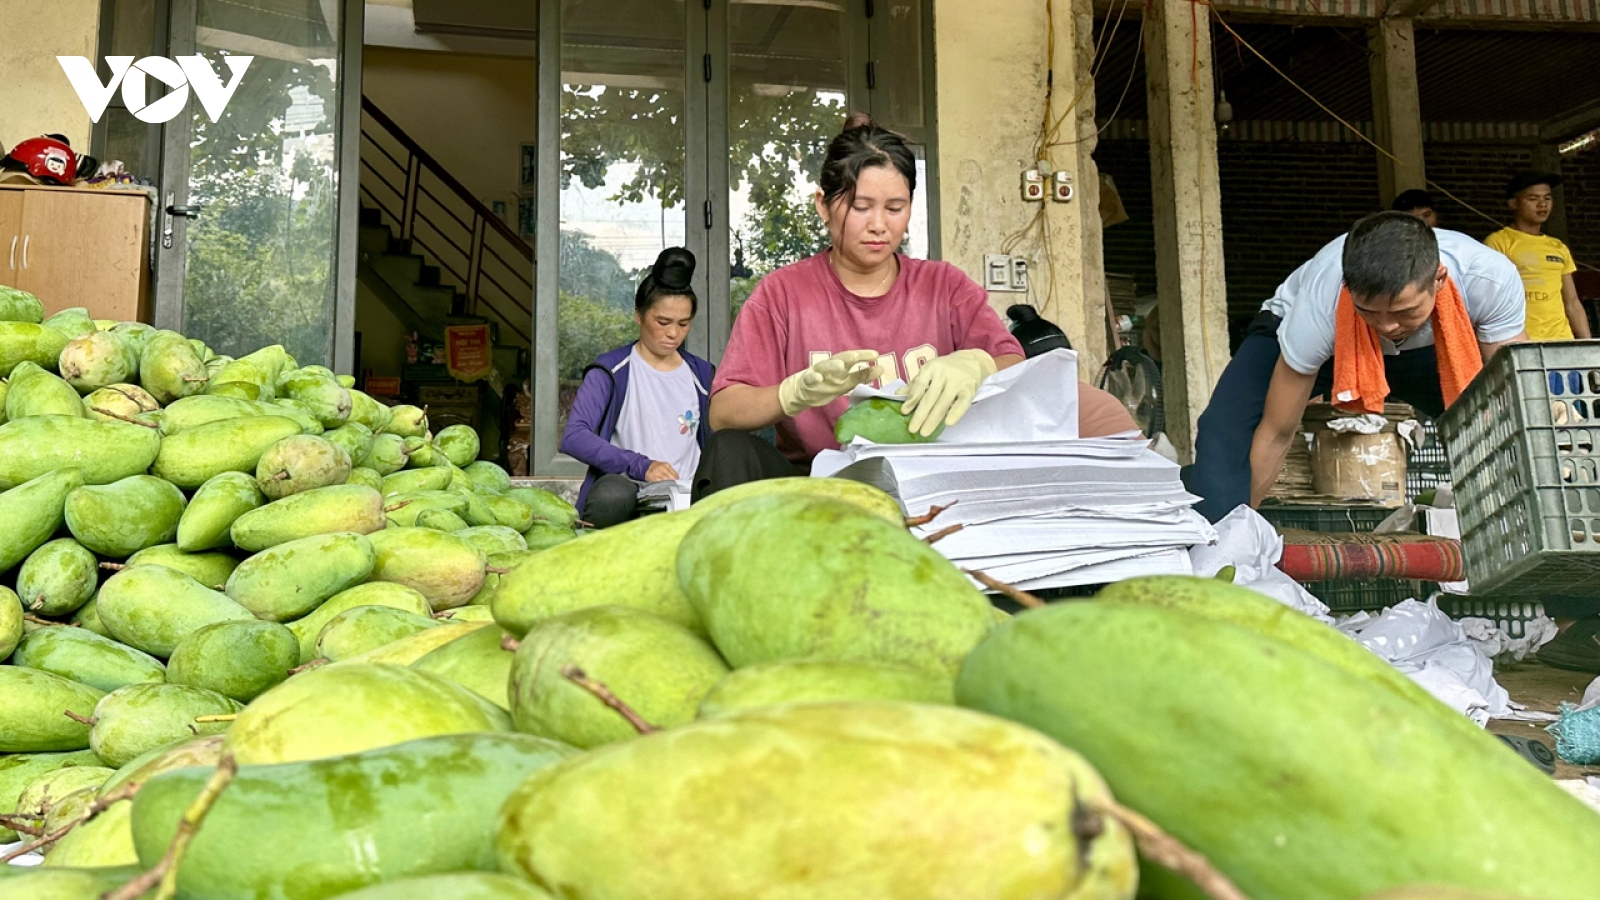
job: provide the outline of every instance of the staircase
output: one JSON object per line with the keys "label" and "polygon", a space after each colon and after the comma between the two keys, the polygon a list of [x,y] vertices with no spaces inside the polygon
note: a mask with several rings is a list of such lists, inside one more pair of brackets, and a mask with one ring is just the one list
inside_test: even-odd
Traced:
{"label": "staircase", "polygon": [[361,141],[360,218],[358,275],[407,330],[435,340],[442,339],[445,325],[489,322],[496,334],[496,350],[527,350],[531,343],[534,250],[368,99],[364,96]]}

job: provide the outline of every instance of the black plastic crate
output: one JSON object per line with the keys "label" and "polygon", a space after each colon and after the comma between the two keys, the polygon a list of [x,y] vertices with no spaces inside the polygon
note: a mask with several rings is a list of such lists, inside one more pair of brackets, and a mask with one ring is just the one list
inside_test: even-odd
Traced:
{"label": "black plastic crate", "polygon": [[1377,612],[1396,605],[1406,599],[1421,599],[1421,583],[1413,580],[1385,579],[1368,580],[1338,580],[1309,583],[1304,586],[1306,590],[1325,604],[1331,612],[1346,614],[1362,611]]}
{"label": "black plastic crate", "polygon": [[1531,597],[1550,595],[1600,596],[1600,341],[1513,344],[1501,349],[1438,423],[1450,458],[1468,573],[1475,593]]}
{"label": "black plastic crate", "polygon": [[1321,506],[1296,504],[1265,504],[1258,510],[1263,518],[1280,530],[1292,529],[1322,533],[1370,533],[1395,510],[1376,506],[1342,505]]}
{"label": "black plastic crate", "polygon": [[1419,417],[1421,429],[1418,439],[1420,446],[1413,448],[1408,455],[1406,493],[1407,501],[1414,501],[1419,496],[1445,483],[1451,483],[1451,471],[1447,452],[1438,433],[1436,424],[1431,420]]}

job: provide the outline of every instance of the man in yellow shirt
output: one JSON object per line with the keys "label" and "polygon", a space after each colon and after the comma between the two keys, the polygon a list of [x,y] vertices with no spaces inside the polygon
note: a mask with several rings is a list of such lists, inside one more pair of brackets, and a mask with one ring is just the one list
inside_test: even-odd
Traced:
{"label": "man in yellow shirt", "polygon": [[1571,252],[1561,240],[1541,233],[1553,207],[1552,188],[1562,183],[1559,175],[1525,171],[1515,175],[1507,185],[1507,203],[1513,214],[1513,224],[1490,235],[1483,243],[1507,256],[1516,266],[1523,281],[1526,297],[1526,331],[1530,341],[1587,339],[1591,336],[1587,313],[1579,299],[1572,276],[1576,269]]}

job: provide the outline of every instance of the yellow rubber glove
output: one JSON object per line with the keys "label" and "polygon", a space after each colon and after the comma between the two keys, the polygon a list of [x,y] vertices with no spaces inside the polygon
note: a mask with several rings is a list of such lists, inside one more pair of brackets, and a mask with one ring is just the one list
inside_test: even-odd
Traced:
{"label": "yellow rubber glove", "polygon": [[883,369],[875,365],[879,354],[872,350],[853,350],[837,354],[788,377],[779,385],[778,394],[781,408],[785,415],[792,417],[807,409],[823,406],[848,393],[857,386],[883,377]]}
{"label": "yellow rubber glove", "polygon": [[916,377],[900,391],[908,397],[902,407],[902,413],[911,417],[909,430],[924,437],[931,437],[941,424],[950,425],[958,421],[970,407],[982,380],[997,372],[997,365],[989,354],[979,349],[966,349],[938,357],[922,366]]}

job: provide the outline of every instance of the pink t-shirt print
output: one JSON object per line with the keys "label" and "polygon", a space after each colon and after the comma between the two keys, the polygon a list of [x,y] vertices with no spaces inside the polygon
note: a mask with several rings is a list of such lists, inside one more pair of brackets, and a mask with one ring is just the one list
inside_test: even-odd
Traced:
{"label": "pink t-shirt print", "polygon": [[[713,395],[731,384],[768,387],[832,354],[857,349],[878,350],[886,379],[911,380],[930,359],[962,349],[979,348],[994,356],[1024,354],[1018,341],[1007,331],[981,287],[950,263],[899,256],[900,272],[887,295],[865,298],[847,291],[828,262],[827,251],[775,271],[761,280],[739,313],[728,346],[713,383]],[[806,410],[776,424],[777,446],[792,462],[805,464],[821,450],[838,447],[832,431],[835,421],[849,406],[842,397],[823,407]]]}

